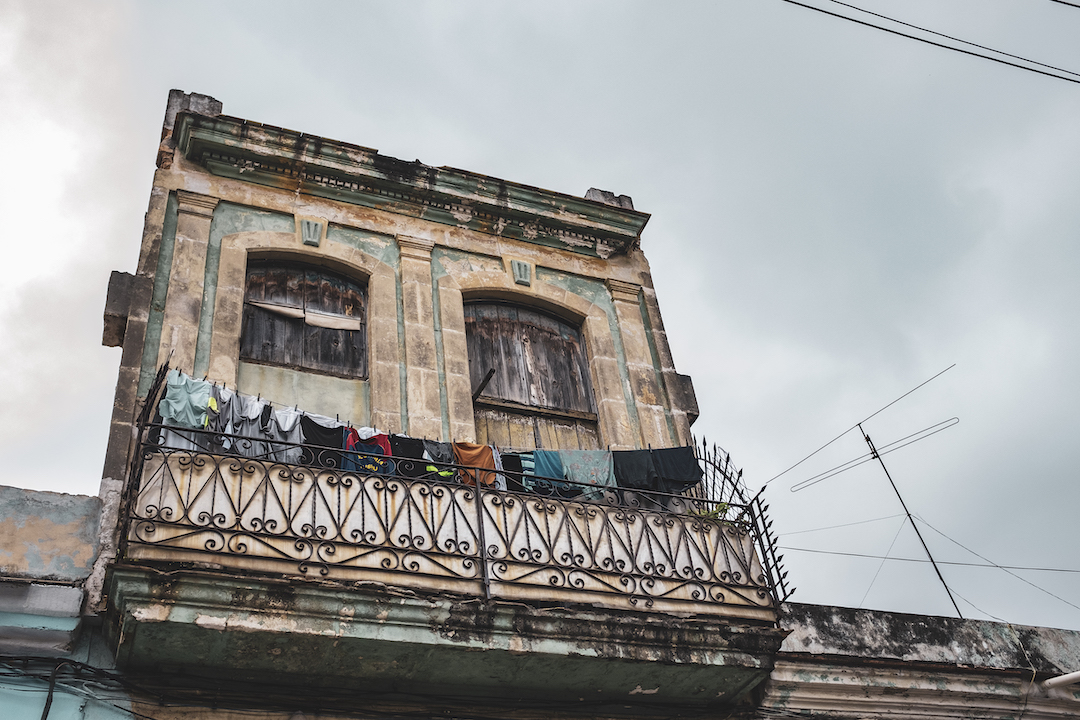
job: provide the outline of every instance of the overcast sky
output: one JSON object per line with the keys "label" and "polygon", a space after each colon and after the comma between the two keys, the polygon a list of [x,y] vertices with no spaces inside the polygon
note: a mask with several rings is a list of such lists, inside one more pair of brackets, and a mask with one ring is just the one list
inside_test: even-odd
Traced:
{"label": "overcast sky", "polygon": [[[879,446],[956,416],[960,424],[884,458],[938,560],[983,563],[951,539],[1001,565],[1078,569],[1080,337],[1080,86],[900,38],[776,0],[690,2],[104,3],[0,2],[0,213],[6,273],[0,288],[0,362],[8,375],[0,435],[0,483],[88,495],[97,492],[120,350],[99,346],[108,271],[134,271],[168,89],[212,94],[228,114],[372,147],[398,158],[461,168],[581,196],[590,186],[632,196],[637,209],[653,214],[643,236],[677,367],[693,377],[702,413],[694,430],[729,450],[753,490],[859,421],[955,362],[952,369],[863,425]],[[794,494],[791,485],[866,452],[861,436],[853,432],[770,484],[766,493],[785,554],[798,601],[953,615],[944,590],[926,563],[874,560],[805,550],[925,558],[881,467],[870,463]],[[864,9],[1080,73],[1080,9],[1045,0],[855,0]],[[1080,629],[1080,573],[1014,571],[1046,592],[996,569],[943,565],[964,616]],[[805,1],[857,16],[829,0]]]}

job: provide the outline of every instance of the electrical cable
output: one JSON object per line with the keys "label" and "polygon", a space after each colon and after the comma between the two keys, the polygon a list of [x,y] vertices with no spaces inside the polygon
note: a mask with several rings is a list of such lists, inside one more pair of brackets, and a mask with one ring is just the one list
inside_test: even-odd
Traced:
{"label": "electrical cable", "polygon": [[941,33],[874,12],[837,0],[828,0],[836,4],[901,25],[913,28],[924,32],[1002,55],[1075,76],[1080,77],[1080,73],[1073,72],[1065,69],[1032,60],[992,48]]}
{"label": "electrical cable", "polygon": [[892,515],[883,517],[843,524],[791,532],[781,533],[776,534],[779,538],[790,535],[809,533],[858,525],[871,523],[903,516],[903,512]]}
{"label": "electrical cable", "polygon": [[862,608],[865,600],[877,579],[897,540],[901,532],[908,522],[908,518],[905,516],[893,538],[872,579],[858,606],[860,608]]}
{"label": "electrical cable", "polygon": [[946,539],[972,554],[989,563],[994,567],[1001,569],[1010,575],[1035,588],[1046,594],[1059,600],[1067,604],[1076,609],[1080,610],[1080,606],[1073,603],[1031,582],[1003,566],[999,565],[950,537],[920,517],[917,519],[929,528],[933,530]]}
{"label": "electrical cable", "polygon": [[763,484],[762,489],[772,482],[800,465],[838,440],[848,433],[857,428],[861,423],[866,422],[946,372],[956,366],[955,363],[946,368],[902,395],[846,430],[805,457],[783,471],[772,477]]}
{"label": "electrical cable", "polygon": [[[1067,573],[1080,574],[1080,570],[1055,568],[998,565],[991,563],[976,563],[953,561],[937,561],[942,565],[962,567],[991,568],[996,569]],[[879,555],[839,551],[835,551],[787,546],[778,546],[779,549],[820,554],[824,554],[873,559],[882,559],[886,556]],[[930,560],[919,558],[888,557],[887,560],[904,562],[927,563]]]}
{"label": "electrical cable", "polygon": [[1050,0],[1053,2],[1076,8],[1080,8],[1080,4],[1066,1],[1068,0]]}
{"label": "electrical cable", "polygon": [[[793,0],[781,0],[781,1],[872,28],[941,48],[983,59],[1057,79],[1076,84],[1080,84],[1080,78],[1072,78],[1007,61],[1002,59],[963,49],[888,28],[841,14]],[[1025,59],[1026,62],[1035,62]]]}

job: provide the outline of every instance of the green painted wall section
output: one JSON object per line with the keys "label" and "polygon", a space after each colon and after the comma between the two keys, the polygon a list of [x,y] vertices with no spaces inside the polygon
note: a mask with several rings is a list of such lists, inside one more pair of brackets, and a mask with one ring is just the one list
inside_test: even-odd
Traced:
{"label": "green painted wall section", "polygon": [[626,357],[616,312],[608,289],[602,281],[569,274],[538,266],[536,266],[536,280],[554,285],[583,298],[605,311],[616,353],[625,402],[633,433],[636,437],[641,438],[640,422],[633,396],[631,392]]}
{"label": "green painted wall section", "polygon": [[440,260],[441,252],[437,249],[432,254],[431,269],[433,320],[435,339],[436,361],[439,383],[441,420],[442,424],[442,437],[444,441],[451,441],[451,434],[446,383],[445,358],[441,319],[441,299],[439,289],[439,280],[448,275]]}
{"label": "green painted wall section", "polygon": [[662,404],[664,408],[666,422],[671,442],[678,442],[669,398],[666,391],[659,356],[648,310],[643,292],[639,291],[639,307],[645,331],[656,381]]}
{"label": "green painted wall section", "polygon": [[295,221],[292,215],[270,212],[221,201],[214,210],[207,249],[199,326],[194,365],[194,376],[204,375],[208,369],[212,337],[222,237],[236,233],[260,231],[277,232],[295,232]]}
{"label": "green painted wall section", "polygon": [[137,394],[140,398],[146,397],[156,372],[165,305],[168,289],[177,224],[178,204],[176,193],[172,191],[168,197],[160,242],[151,303],[144,340],[143,355]]}
{"label": "green painted wall section", "polygon": [[[96,690],[92,693],[77,689],[85,685],[85,681],[81,679],[71,684],[68,678],[71,672],[66,669],[61,675],[55,688],[48,716],[49,720],[131,720],[135,716],[131,711],[131,703],[122,692]],[[48,680],[18,676],[17,674],[10,674],[0,679],[0,712],[5,720],[40,720],[48,695]]]}
{"label": "green painted wall section", "polygon": [[335,225],[329,225],[327,232],[327,241],[346,245],[362,252],[394,268],[398,268],[400,264],[400,255],[397,243],[392,236],[353,228],[347,228]]}

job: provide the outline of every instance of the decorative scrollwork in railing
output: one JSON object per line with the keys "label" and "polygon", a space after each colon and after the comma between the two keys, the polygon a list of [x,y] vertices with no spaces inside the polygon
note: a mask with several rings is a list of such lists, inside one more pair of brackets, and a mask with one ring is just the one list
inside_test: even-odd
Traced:
{"label": "decorative scrollwork in railing", "polygon": [[751,508],[701,499],[608,488],[591,490],[587,500],[563,497],[557,483],[537,486],[536,492],[516,492],[462,484],[432,473],[432,477],[366,474],[313,464],[304,465],[170,448],[147,443],[142,446],[138,485],[129,501],[128,558],[172,561],[199,560],[240,570],[383,582],[507,597],[611,603],[640,608],[688,606],[694,612],[738,608],[753,617],[766,617],[775,605],[771,582],[755,551],[755,522]]}

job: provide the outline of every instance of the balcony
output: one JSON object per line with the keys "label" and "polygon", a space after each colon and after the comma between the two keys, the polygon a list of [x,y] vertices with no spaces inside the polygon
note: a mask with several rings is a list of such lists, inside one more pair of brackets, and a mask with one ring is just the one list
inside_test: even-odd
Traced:
{"label": "balcony", "polygon": [[306,448],[282,443],[260,449],[251,439],[183,430],[192,447],[179,449],[150,440],[162,428],[143,422],[124,508],[124,547],[108,583],[118,662],[130,671],[203,678],[202,699],[221,681],[295,684],[298,673],[309,692],[321,687],[398,690],[459,700],[540,697],[595,710],[598,702],[704,707],[731,702],[767,675],[783,633],[774,626],[784,587],[759,500],[744,502],[728,468],[706,461],[712,471],[690,496],[605,488],[506,475],[531,482],[531,491],[475,487],[458,481],[469,468],[394,457],[395,474],[370,474],[323,466],[325,458],[341,449],[306,446],[307,464],[274,460]]}
{"label": "balcony", "polygon": [[[277,443],[260,458],[142,444],[139,480],[129,503],[126,559],[149,562],[193,562],[241,573],[264,573],[348,582],[368,582],[508,600],[586,603],[601,607],[701,614],[770,622],[775,619],[776,596],[755,546],[762,537],[760,515],[753,506],[698,497],[591,487],[576,488],[565,480],[536,483],[532,492],[516,492],[456,482],[469,467],[444,465],[428,477],[360,473],[319,466],[319,460],[341,449],[308,447],[311,465],[288,464],[264,457],[295,455],[288,443]],[[184,430],[195,446],[221,445],[223,437]],[[260,441],[229,436],[226,440],[237,452]],[[398,471],[427,461],[393,458]]]}

